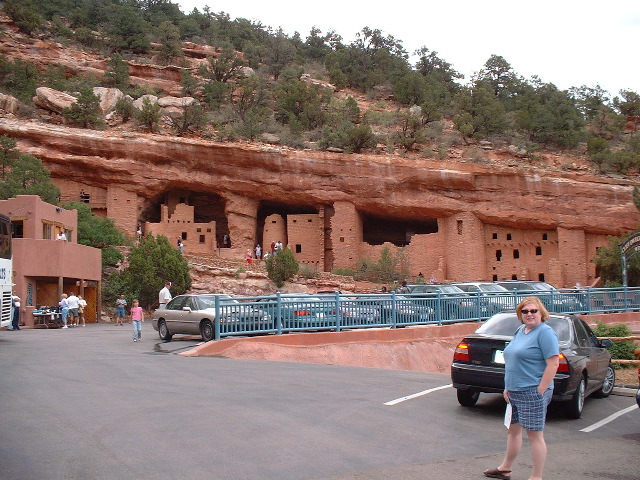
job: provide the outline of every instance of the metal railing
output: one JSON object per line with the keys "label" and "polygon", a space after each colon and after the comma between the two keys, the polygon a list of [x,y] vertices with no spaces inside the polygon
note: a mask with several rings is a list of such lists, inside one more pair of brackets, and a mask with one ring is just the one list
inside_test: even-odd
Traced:
{"label": "metal railing", "polygon": [[411,294],[386,293],[380,294],[279,294],[257,297],[233,297],[241,303],[232,303],[216,297],[215,333],[214,338],[263,334],[280,334],[292,332],[337,331],[362,328],[397,328],[406,326],[431,324],[438,325],[450,323],[482,321],[501,311],[512,310],[526,297],[538,296],[550,312],[583,314],[640,311],[640,287],[620,288],[594,288],[574,290],[519,291],[485,294],[468,293],[462,294],[423,293]]}

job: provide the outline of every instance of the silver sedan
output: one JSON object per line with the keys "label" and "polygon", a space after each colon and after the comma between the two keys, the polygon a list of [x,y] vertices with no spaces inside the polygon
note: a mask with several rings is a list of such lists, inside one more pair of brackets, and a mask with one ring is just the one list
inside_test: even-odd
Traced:
{"label": "silver sedan", "polygon": [[231,324],[241,331],[244,325],[254,327],[259,323],[268,322],[268,315],[261,311],[238,301],[227,295],[213,294],[190,294],[178,296],[171,300],[165,308],[156,310],[153,316],[152,325],[162,340],[170,341],[174,334],[200,335],[205,342],[213,339],[215,334],[216,304],[216,298],[220,317],[220,323],[227,329]]}

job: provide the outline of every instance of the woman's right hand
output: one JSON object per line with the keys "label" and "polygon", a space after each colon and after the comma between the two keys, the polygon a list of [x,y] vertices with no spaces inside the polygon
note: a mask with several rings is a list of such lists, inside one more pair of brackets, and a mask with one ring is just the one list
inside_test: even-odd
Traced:
{"label": "woman's right hand", "polygon": [[503,396],[506,402],[509,403],[510,403],[509,399],[509,395],[508,390],[505,389],[503,392]]}

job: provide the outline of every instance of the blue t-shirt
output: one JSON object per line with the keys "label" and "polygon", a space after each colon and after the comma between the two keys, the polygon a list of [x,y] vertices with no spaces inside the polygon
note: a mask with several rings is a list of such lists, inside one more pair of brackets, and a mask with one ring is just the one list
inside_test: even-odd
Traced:
{"label": "blue t-shirt", "polygon": [[[525,335],[524,326],[518,329],[513,339],[504,350],[505,366],[505,389],[513,391],[522,391],[538,386],[546,366],[546,359],[559,354],[559,347],[557,335],[553,329],[546,323],[542,323]],[[550,389],[554,388],[551,382]]]}

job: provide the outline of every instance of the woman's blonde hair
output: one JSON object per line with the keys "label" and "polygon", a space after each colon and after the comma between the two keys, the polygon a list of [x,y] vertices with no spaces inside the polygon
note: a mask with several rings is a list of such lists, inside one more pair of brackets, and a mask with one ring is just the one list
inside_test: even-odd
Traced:
{"label": "woman's blonde hair", "polygon": [[545,306],[539,298],[535,296],[525,298],[520,302],[516,308],[516,312],[519,320],[523,323],[522,318],[522,310],[524,306],[532,303],[536,305],[540,313],[542,318],[542,323],[549,319],[549,313]]}

